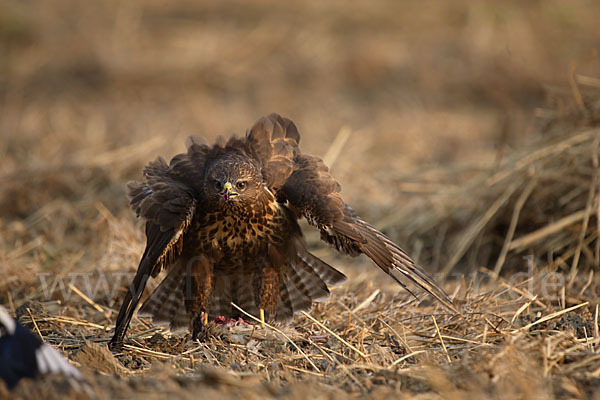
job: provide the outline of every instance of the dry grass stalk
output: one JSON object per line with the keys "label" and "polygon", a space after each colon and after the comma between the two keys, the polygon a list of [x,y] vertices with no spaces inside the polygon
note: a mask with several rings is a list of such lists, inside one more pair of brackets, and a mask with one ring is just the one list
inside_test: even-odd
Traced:
{"label": "dry grass stalk", "polygon": [[[408,233],[419,236],[426,245],[422,252],[430,257],[420,261],[425,265],[438,263],[440,253],[451,254],[441,272],[442,277],[449,275],[453,270],[464,271],[483,265],[494,264],[494,272],[498,274],[507,267],[509,271],[526,270],[521,254],[531,254],[537,263],[548,263],[550,270],[568,271],[572,280],[580,270],[586,271],[600,267],[600,223],[599,171],[600,133],[599,122],[600,106],[597,100],[600,96],[596,94],[596,103],[588,107],[590,114],[583,129],[573,127],[573,113],[557,117],[546,131],[532,137],[528,143],[506,155],[498,167],[478,173],[459,189],[448,191],[441,190],[430,198],[430,203],[407,210],[395,218],[419,215],[411,224]],[[461,175],[474,175],[464,168],[462,173],[454,170],[448,176],[449,182]],[[443,226],[443,235],[439,234],[439,226]]]}

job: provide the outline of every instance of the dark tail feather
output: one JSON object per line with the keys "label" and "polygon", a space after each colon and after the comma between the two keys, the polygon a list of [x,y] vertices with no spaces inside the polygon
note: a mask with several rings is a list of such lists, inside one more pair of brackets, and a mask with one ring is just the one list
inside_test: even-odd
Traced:
{"label": "dark tail feather", "polygon": [[257,276],[245,273],[242,275],[234,278],[235,290],[232,291],[234,295],[233,302],[250,314],[257,317],[259,316],[258,297],[255,292],[258,285],[254,280]]}
{"label": "dark tail feather", "polygon": [[336,269],[315,256],[309,252],[301,244],[296,246],[297,248],[297,257],[305,263],[309,267],[328,285],[338,285],[346,281],[347,277],[341,272]]}
{"label": "dark tail feather", "polygon": [[[270,319],[281,321],[288,320],[297,312],[310,310],[314,301],[322,301],[328,299],[330,295],[328,285],[338,284],[346,279],[345,275],[308,252],[300,242],[289,248],[289,262],[280,267],[279,298],[273,315],[266,315]],[[257,288],[261,285],[256,280],[261,278],[253,269],[248,271],[238,271],[234,274],[216,273],[213,277],[213,286],[208,310],[210,319],[220,316],[234,317],[243,316],[231,307],[231,301],[250,314],[258,317],[259,313]],[[170,269],[167,275],[139,310],[139,316],[151,316],[156,324],[169,324],[172,330],[189,326],[191,316],[186,311],[185,305],[186,273],[183,263],[179,262]]]}
{"label": "dark tail feather", "polygon": [[310,253],[305,248],[302,243],[298,241],[295,245],[295,254],[292,254],[293,260],[282,272],[281,282],[280,297],[277,310],[277,320],[290,318],[296,313],[303,311],[311,310],[313,301],[322,301],[327,300],[330,296],[328,285],[333,285],[341,283],[346,279],[345,275]]}
{"label": "dark tail feather", "polygon": [[213,318],[217,316],[232,316],[232,308],[231,303],[234,299],[232,294],[234,289],[233,282],[230,274],[221,274],[215,273],[213,277],[213,286],[209,308],[209,316]]}
{"label": "dark tail feather", "polygon": [[[281,298],[279,304],[278,302],[277,316],[291,313],[290,317],[301,311],[309,311],[312,307],[312,300],[308,294],[297,287],[292,278],[287,275],[283,275],[281,282],[285,285],[289,300],[287,304],[282,303]],[[287,309],[285,313],[280,311],[280,307],[286,307]]]}
{"label": "dark tail feather", "polygon": [[290,319],[294,316],[294,311],[293,306],[286,282],[287,278],[283,276],[280,281],[279,289],[280,291],[280,297],[276,308],[275,319],[278,321],[285,321]]}
{"label": "dark tail feather", "polygon": [[190,316],[187,312],[185,306],[185,287],[186,283],[185,268],[182,262],[178,262],[172,269],[168,271],[167,275],[142,306],[138,312],[138,316],[151,316],[154,324],[169,324],[171,330],[189,327]]}
{"label": "dark tail feather", "polygon": [[330,292],[326,284],[319,276],[316,272],[315,272],[305,263],[299,259],[285,272],[291,283],[301,292],[313,301],[326,300],[330,297]]}
{"label": "dark tail feather", "polygon": [[259,311],[256,302],[254,279],[253,275],[246,273],[222,274],[217,272],[213,278],[214,282],[209,307],[209,318],[215,318],[221,316],[236,318],[245,316],[232,307],[232,302],[251,315],[258,317]]}

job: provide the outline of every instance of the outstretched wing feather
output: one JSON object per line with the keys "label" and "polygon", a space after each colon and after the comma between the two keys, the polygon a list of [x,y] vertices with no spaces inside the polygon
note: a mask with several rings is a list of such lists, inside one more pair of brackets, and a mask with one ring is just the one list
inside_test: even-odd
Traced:
{"label": "outstretched wing feather", "polygon": [[322,160],[316,157],[298,154],[295,159],[295,169],[282,187],[282,196],[286,199],[313,225],[321,231],[321,238],[341,252],[351,255],[365,254],[380,268],[406,289],[408,289],[404,282],[408,281],[422,288],[451,310],[457,311],[448,296],[405,252],[382,233],[359,217],[357,213],[345,203],[339,193],[340,185],[331,175]]}
{"label": "outstretched wing feather", "polygon": [[187,153],[176,155],[168,165],[161,157],[147,164],[143,171],[143,181],[128,183],[130,205],[137,215],[146,221],[146,246],[134,278],[126,294],[117,319],[115,333],[111,343],[116,346],[120,344],[147,282],[150,276],[155,277],[161,270],[174,262],[182,251],[184,235],[191,223],[198,205],[201,200],[201,189],[195,185],[202,184],[203,159],[208,147],[193,142]]}

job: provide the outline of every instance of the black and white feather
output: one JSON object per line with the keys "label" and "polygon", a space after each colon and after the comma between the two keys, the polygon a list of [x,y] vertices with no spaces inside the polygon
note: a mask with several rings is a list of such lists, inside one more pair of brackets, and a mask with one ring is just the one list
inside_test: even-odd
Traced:
{"label": "black and white feather", "polygon": [[44,343],[30,331],[9,315],[5,309],[0,306],[0,377],[11,390],[23,378],[35,378],[45,374],[55,373],[62,374],[71,379],[75,388],[79,390],[83,381],[80,371],[71,364],[52,347]]}

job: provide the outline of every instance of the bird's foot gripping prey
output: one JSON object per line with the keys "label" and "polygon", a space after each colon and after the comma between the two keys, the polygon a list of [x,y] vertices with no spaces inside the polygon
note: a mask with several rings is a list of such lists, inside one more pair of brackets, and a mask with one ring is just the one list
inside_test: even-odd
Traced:
{"label": "bird's foot gripping prey", "polygon": [[128,184],[130,205],[145,222],[147,243],[136,274],[127,292],[118,316],[111,349],[120,346],[148,279],[166,268],[166,276],[142,306],[139,313],[152,316],[155,323],[168,323],[173,328],[187,327],[195,331],[206,325],[207,319],[221,316],[233,318],[241,316],[232,303],[263,321],[290,319],[295,313],[310,309],[313,301],[325,300],[329,295],[328,285],[335,285],[346,279],[344,275],[307,251],[297,220],[303,217],[320,231],[322,239],[341,252],[353,256],[365,253],[379,267],[402,285],[408,281],[423,289],[449,308],[455,310],[449,298],[406,253],[383,234],[363,220],[342,199],[338,182],[331,176],[321,159],[299,152],[300,136],[294,122],[275,114],[259,119],[243,138],[232,138],[224,145],[209,146],[196,137],[188,139],[187,152],[174,156],[168,164],[161,157],[147,164],[143,171],[143,179]]}

